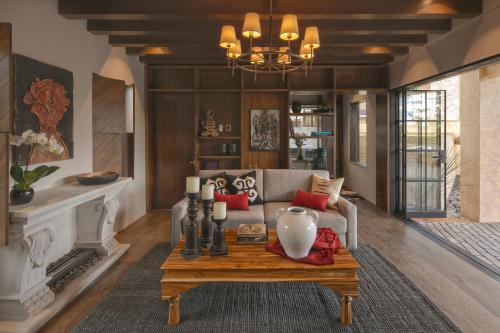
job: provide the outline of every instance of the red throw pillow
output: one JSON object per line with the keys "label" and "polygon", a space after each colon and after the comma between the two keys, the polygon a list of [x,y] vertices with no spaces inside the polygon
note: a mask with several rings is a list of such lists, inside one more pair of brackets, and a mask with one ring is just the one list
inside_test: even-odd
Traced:
{"label": "red throw pillow", "polygon": [[325,211],[329,196],[328,194],[315,194],[302,191],[298,190],[292,202],[292,206],[300,206],[314,209],[322,211]]}
{"label": "red throw pillow", "polygon": [[217,202],[226,202],[226,206],[227,210],[249,210],[248,201],[248,192],[237,194],[232,195],[230,194],[224,195],[217,192],[214,193],[216,203]]}

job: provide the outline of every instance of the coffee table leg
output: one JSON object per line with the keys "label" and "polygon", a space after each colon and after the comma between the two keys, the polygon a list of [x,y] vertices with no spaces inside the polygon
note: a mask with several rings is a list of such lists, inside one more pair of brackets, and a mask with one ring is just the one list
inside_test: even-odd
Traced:
{"label": "coffee table leg", "polygon": [[344,325],[351,325],[352,323],[352,296],[342,295],[341,304],[341,323]]}
{"label": "coffee table leg", "polygon": [[180,295],[178,295],[170,297],[169,304],[169,315],[168,324],[172,326],[172,325],[176,325],[179,324],[180,320],[180,312],[179,305]]}

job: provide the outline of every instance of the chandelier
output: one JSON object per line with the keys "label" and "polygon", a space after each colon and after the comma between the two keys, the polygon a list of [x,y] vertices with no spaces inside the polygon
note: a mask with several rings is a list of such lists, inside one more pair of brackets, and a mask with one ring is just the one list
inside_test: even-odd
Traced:
{"label": "chandelier", "polygon": [[273,45],[272,32],[272,0],[270,2],[269,25],[269,44],[266,46],[253,46],[254,40],[262,36],[259,13],[246,13],[244,19],[242,32],[242,36],[249,39],[249,50],[242,54],[242,46],[241,41],[237,39],[235,27],[231,25],[224,25],[221,30],[219,46],[226,49],[226,54],[228,65],[231,69],[239,68],[246,71],[255,73],[255,79],[258,73],[280,74],[284,77],[286,73],[297,70],[304,69],[307,77],[308,68],[312,68],[312,64],[314,57],[314,50],[320,47],[319,34],[317,26],[308,26],[305,30],[304,39],[301,41],[298,53],[292,52],[291,42],[300,39],[297,16],[291,14],[287,14],[283,16],[279,37],[282,40],[287,42],[288,46],[277,46]]}

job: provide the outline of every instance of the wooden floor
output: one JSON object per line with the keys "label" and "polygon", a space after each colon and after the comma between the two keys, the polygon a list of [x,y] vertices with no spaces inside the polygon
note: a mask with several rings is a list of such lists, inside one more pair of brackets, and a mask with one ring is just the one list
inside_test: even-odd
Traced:
{"label": "wooden floor", "polygon": [[[377,248],[404,273],[457,325],[465,332],[500,332],[500,283],[435,243],[401,221],[384,213],[368,202],[361,200],[357,202],[359,214],[358,221],[359,242],[367,244],[371,244]],[[40,332],[67,332],[86,315],[142,256],[158,243],[169,239],[169,214],[160,212],[147,215],[117,235],[118,240],[123,243],[131,243],[131,248],[127,254],[83,295],[58,316],[52,319]]]}

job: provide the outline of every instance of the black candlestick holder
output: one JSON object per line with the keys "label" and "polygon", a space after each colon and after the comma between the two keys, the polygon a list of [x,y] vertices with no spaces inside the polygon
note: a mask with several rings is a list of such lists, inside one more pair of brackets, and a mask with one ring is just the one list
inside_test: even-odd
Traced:
{"label": "black candlestick holder", "polygon": [[206,249],[211,242],[210,236],[211,232],[211,218],[213,199],[208,199],[210,200],[202,200],[203,204],[203,208],[204,218],[202,219],[201,226],[201,233],[200,238],[201,246]]}
{"label": "black candlestick holder", "polygon": [[181,251],[181,255],[186,259],[192,259],[197,257],[202,254],[200,247],[199,234],[197,218],[197,213],[198,209],[197,206],[199,197],[199,193],[185,193],[189,200],[188,203],[187,213],[188,211],[188,219],[185,225],[185,240],[184,247]]}
{"label": "black candlestick holder", "polygon": [[212,220],[217,226],[218,227],[214,228],[213,235],[213,242],[210,250],[211,252],[211,256],[218,256],[227,255],[228,253],[228,248],[225,242],[225,230],[222,226],[222,224],[228,219],[226,218],[222,219],[218,219],[212,218]]}

